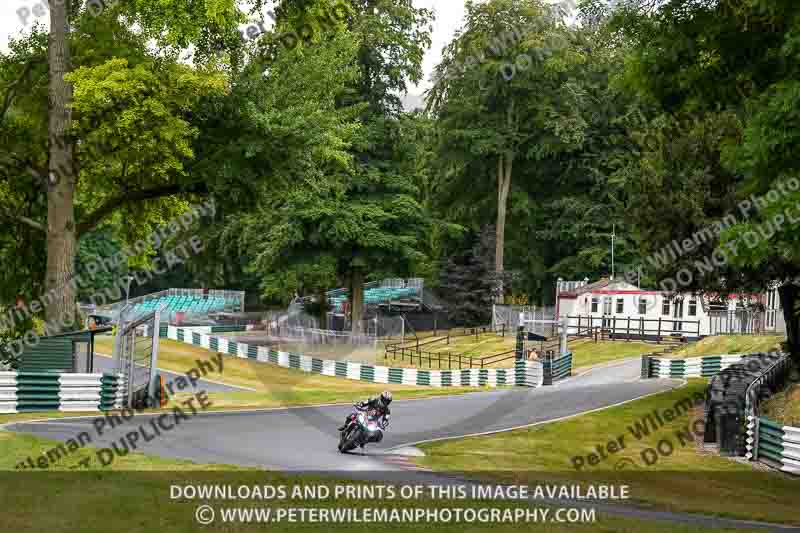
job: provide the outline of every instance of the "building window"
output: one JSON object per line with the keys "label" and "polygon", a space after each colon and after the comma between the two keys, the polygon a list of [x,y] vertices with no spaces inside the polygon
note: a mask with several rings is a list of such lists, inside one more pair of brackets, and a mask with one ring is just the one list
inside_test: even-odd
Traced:
{"label": "building window", "polygon": [[597,297],[592,297],[591,310],[592,314],[598,312],[598,308],[599,302]]}
{"label": "building window", "polygon": [[662,305],[662,315],[667,316],[671,315],[670,314],[670,302],[668,299],[664,299]]}
{"label": "building window", "polygon": [[624,299],[619,297],[616,301],[616,313],[621,315],[624,311]]}
{"label": "building window", "polygon": [[697,314],[697,300],[692,298],[689,302],[688,311],[688,316],[696,316]]}
{"label": "building window", "polygon": [[647,300],[644,298],[640,297],[639,302],[639,314],[643,315],[647,314]]}

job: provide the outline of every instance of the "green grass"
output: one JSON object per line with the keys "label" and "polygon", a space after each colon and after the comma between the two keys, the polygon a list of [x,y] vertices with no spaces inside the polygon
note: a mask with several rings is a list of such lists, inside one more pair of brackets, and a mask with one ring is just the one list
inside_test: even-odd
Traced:
{"label": "green grass", "polygon": [[784,390],[780,391],[769,398],[769,400],[760,406],[760,414],[784,425],[796,427],[800,427],[800,385],[796,384],[792,384]]}
{"label": "green grass", "polygon": [[[568,345],[573,354],[573,365],[575,369],[586,368],[618,360],[663,350],[666,346],[632,341],[594,341],[586,339],[570,339]],[[451,337],[449,344],[443,341],[420,347],[421,350],[442,355],[446,358],[448,352],[472,358],[478,358],[510,351],[515,349],[516,341],[512,336],[501,337],[490,333],[478,337],[472,336]],[[408,360],[402,361],[389,356],[380,363],[386,365],[416,368],[429,368],[429,363],[424,359],[420,364],[415,357],[413,363]],[[497,367],[508,368],[513,366],[515,359],[510,359],[489,366],[489,368]],[[434,360],[430,367],[437,370],[439,364]],[[406,347],[413,347],[414,343],[405,343]],[[446,359],[443,368],[448,369]]]}
{"label": "green grass", "polygon": [[[446,387],[422,387],[373,383],[332,377],[285,368],[272,364],[257,362],[233,356],[224,356],[223,372],[219,374],[213,373],[207,376],[210,380],[251,388],[255,392],[211,392],[209,397],[215,409],[267,407],[280,407],[326,403],[352,402],[356,399],[378,394],[383,390],[392,390],[397,399],[428,397],[474,392],[476,388]],[[203,348],[167,339],[160,339],[159,350],[159,368],[183,373],[198,366],[197,360],[215,360],[217,355]],[[96,350],[105,353],[110,353],[110,338],[97,338]]]}
{"label": "green grass", "polygon": [[[391,523],[387,524],[365,523],[342,524],[304,521],[263,524],[221,523],[219,516],[221,508],[329,508],[382,509],[425,508],[510,508],[531,509],[528,503],[493,502],[466,500],[452,501],[442,500],[336,499],[332,497],[315,500],[288,498],[280,501],[224,500],[190,500],[170,497],[172,486],[207,484],[230,486],[235,490],[240,486],[285,486],[290,495],[293,487],[326,486],[333,492],[336,484],[365,484],[338,479],[291,476],[265,472],[254,473],[245,471],[197,473],[171,472],[138,473],[114,472],[69,473],[38,475],[24,475],[24,484],[0,484],[0,497],[4,503],[3,524],[7,531],[82,533],[105,533],[109,531],[142,532],[150,531],[169,532],[212,531],[239,532],[259,531],[298,532],[326,532],[371,533],[377,528],[388,533],[435,531],[439,533],[476,533],[480,532],[517,533],[522,530],[560,533],[575,532],[626,533],[688,533],[697,531],[696,527],[670,522],[649,522],[633,519],[610,517],[598,513],[594,523],[495,524],[467,523]],[[195,512],[199,505],[209,504],[217,510],[217,520],[213,525],[201,526],[196,523]],[[704,528],[704,531],[748,531],[739,529],[735,530]]]}
{"label": "green grass", "polygon": [[[545,480],[562,481],[588,481],[629,484],[633,496],[641,505],[670,510],[715,514],[742,518],[800,524],[796,508],[800,502],[795,481],[774,473],[754,470],[750,465],[723,458],[698,449],[696,444],[684,436],[683,445],[677,433],[702,416],[702,407],[676,417],[662,427],[637,440],[628,427],[657,409],[662,414],[682,400],[702,397],[706,384],[703,380],[692,380],[688,386],[611,408],[562,421],[493,435],[436,442],[421,445],[427,456],[418,460],[421,465],[437,470],[467,473],[471,476],[517,483],[537,484]],[[674,448],[670,455],[662,455],[649,467],[642,457],[653,457],[644,449],[656,447],[663,439]],[[604,447],[609,458],[591,466],[588,456],[599,446]],[[625,447],[610,454],[607,443],[618,439],[622,434]],[[585,464],[580,471],[575,469],[576,457],[582,457]]]}
{"label": "green grass", "polygon": [[[23,471],[5,474],[7,483],[0,483],[0,499],[3,503],[3,527],[8,531],[103,533],[110,531],[195,531],[194,511],[198,505],[209,503],[214,506],[269,507],[365,508],[446,507],[515,507],[513,503],[464,500],[455,501],[411,500],[341,499],[300,500],[296,499],[256,501],[184,500],[170,498],[170,485],[208,484],[236,486],[286,486],[290,492],[293,486],[327,485],[332,491],[336,485],[357,483],[349,480],[288,475],[222,464],[206,465],[133,453],[118,458],[106,468],[91,460],[88,468],[80,467],[80,460],[94,455],[95,449],[87,447],[74,452],[45,472],[30,473]],[[471,532],[488,530],[515,533],[523,526],[525,530],[554,532],[585,531],[644,533],[691,532],[692,527],[668,522],[650,522],[612,517],[598,513],[594,523],[561,524],[484,524],[466,525]],[[57,442],[32,436],[0,431],[0,470],[10,470],[27,457],[45,453],[56,446]],[[339,524],[284,523],[267,526],[274,531],[323,531],[372,532],[376,524]],[[230,524],[223,526],[203,526],[203,530],[246,531],[263,530],[264,524]],[[425,524],[380,524],[380,529],[391,531],[421,531],[429,529]],[[463,533],[465,524],[436,524],[436,532]],[[33,418],[32,414],[16,415],[16,419]],[[517,507],[527,508],[529,504],[521,503]]]}
{"label": "green grass", "polygon": [[670,353],[668,357],[672,358],[695,357],[707,355],[714,355],[761,352],[777,350],[785,340],[785,336],[779,335],[724,335],[707,337],[695,343],[690,344],[683,348]]}
{"label": "green grass", "polygon": [[[346,345],[315,345],[296,343],[280,343],[276,349],[331,359],[357,361],[401,368],[411,368],[440,369],[438,361],[401,360],[383,356],[383,344],[373,347],[354,347]],[[662,350],[665,346],[632,341],[594,341],[581,339],[571,339],[568,344],[574,358],[574,369],[586,368],[622,359]],[[423,346],[421,350],[434,353],[446,358],[448,353],[459,354],[464,358],[479,358],[515,350],[516,342],[514,335],[499,336],[492,332],[478,335],[463,335],[451,337],[449,343],[442,341]],[[161,339],[161,367],[168,370],[184,367],[186,358],[197,358],[193,354],[206,351],[192,345]],[[232,374],[226,376],[226,382],[253,388],[255,383],[250,377],[248,363],[244,362],[242,366],[248,370],[239,371],[238,367],[231,370]],[[110,337],[99,337],[97,341],[98,350],[110,354],[114,344]],[[514,364],[514,358],[486,366],[492,368],[511,368]],[[262,332],[228,333],[232,337],[259,336]],[[434,335],[420,336],[422,342],[430,341]],[[414,342],[407,341],[403,346],[410,347],[415,346]],[[461,368],[454,359],[452,368]],[[446,359],[441,368],[449,369]],[[169,351],[163,348],[169,344]],[[242,361],[238,359],[233,365]],[[470,366],[464,362],[463,367]]]}
{"label": "green grass", "polygon": [[581,339],[570,342],[569,347],[573,354],[573,368],[590,367],[622,359],[641,356],[643,354],[661,351],[665,347],[648,343],[629,341],[595,341]]}

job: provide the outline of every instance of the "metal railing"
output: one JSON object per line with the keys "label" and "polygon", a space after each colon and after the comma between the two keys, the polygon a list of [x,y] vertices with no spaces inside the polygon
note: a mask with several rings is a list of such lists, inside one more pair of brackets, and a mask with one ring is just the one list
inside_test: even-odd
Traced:
{"label": "metal railing", "polygon": [[578,316],[567,316],[568,323],[567,327],[570,335],[572,331],[582,331],[583,326],[602,333],[604,337],[611,339],[640,340],[654,340],[659,343],[669,340],[687,337],[691,338],[700,337],[700,320],[669,319],[659,318],[600,316]]}
{"label": "metal railing", "polygon": [[[455,363],[456,369],[463,368],[484,368],[516,357],[516,349],[481,357],[473,357],[463,353],[443,352],[432,352],[421,348],[444,342],[449,345],[452,338],[490,332],[494,333],[494,329],[490,325],[470,328],[455,328],[446,335],[426,340],[422,343],[418,337],[412,342],[404,342],[387,344],[385,348],[385,359],[391,356],[393,360],[399,359],[404,362],[408,359],[409,363],[413,365],[415,361],[421,366],[427,362],[428,368],[434,367],[452,369]],[[505,334],[505,327],[501,328]]]}
{"label": "metal railing", "polygon": [[779,352],[748,354],[738,363],[729,366],[712,378],[707,391],[705,406],[705,423],[704,440],[708,443],[718,443],[721,455],[757,456],[758,410],[761,400],[767,397],[782,384],[790,367],[791,360],[788,354]]}
{"label": "metal railing", "polygon": [[745,390],[744,397],[744,409],[748,438],[745,445],[747,458],[755,461],[759,461],[760,427],[759,407],[762,400],[769,397],[770,392],[775,391],[783,382],[791,364],[791,360],[788,354],[783,354],[780,358],[773,362],[750,383]]}

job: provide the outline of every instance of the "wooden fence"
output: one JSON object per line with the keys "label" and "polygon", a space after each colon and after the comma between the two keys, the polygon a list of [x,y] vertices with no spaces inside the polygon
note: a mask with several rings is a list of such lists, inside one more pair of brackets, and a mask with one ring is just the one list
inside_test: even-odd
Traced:
{"label": "wooden fence", "polygon": [[584,316],[567,316],[568,322],[568,331],[570,335],[579,334],[597,339],[622,340],[650,340],[658,343],[667,342],[684,342],[688,338],[700,338],[700,321],[681,320],[675,319],[618,317],[608,316],[604,317]]}
{"label": "wooden fence", "polygon": [[404,362],[408,361],[412,366],[415,362],[420,366],[427,364],[428,368],[450,369],[471,368],[485,368],[490,365],[516,358],[515,349],[504,352],[483,357],[472,357],[461,353],[445,352],[432,352],[420,349],[415,346],[386,345],[385,357]]}

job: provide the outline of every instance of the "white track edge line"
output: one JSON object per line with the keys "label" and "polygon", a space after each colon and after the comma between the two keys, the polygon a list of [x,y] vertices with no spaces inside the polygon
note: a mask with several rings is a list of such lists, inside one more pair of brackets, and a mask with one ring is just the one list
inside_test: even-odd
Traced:
{"label": "white track edge line", "polygon": [[441,437],[433,439],[428,439],[394,446],[386,450],[386,454],[400,448],[416,446],[420,444],[465,438],[484,436],[524,429],[536,426],[565,420],[619,406],[651,396],[679,389],[684,387],[688,384],[687,380],[682,378],[680,385],[667,389],[649,393],[630,399],[615,403],[610,405],[552,419],[502,429],[456,436]]}

